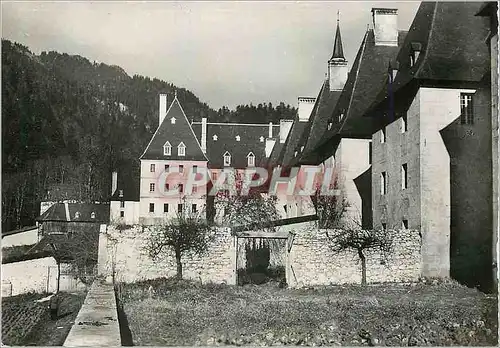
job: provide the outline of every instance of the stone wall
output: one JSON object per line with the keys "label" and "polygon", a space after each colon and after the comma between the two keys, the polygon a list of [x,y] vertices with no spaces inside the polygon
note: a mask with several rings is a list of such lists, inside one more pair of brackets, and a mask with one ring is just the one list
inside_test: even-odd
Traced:
{"label": "stone wall", "polygon": [[[289,262],[291,274],[289,284],[294,287],[335,284],[361,283],[361,264],[355,251],[333,253],[329,246],[326,230],[317,230],[312,222],[295,230],[295,235],[289,257]],[[379,252],[366,252],[367,264],[367,283],[388,282],[407,282],[416,281],[421,275],[420,237],[417,230],[390,230],[393,240],[393,251],[386,260],[385,265]]]}
{"label": "stone wall", "polygon": [[[162,277],[174,277],[176,273],[176,264],[173,253],[161,257],[153,261],[147,253],[145,246],[150,232],[137,226],[121,231],[116,230],[112,226],[108,226],[107,232],[101,233],[99,249],[99,274],[108,278],[115,274],[115,281],[131,282]],[[234,237],[230,235],[230,230],[220,228],[215,231],[215,240],[208,251],[202,256],[192,256],[186,255],[183,259],[183,278],[188,279],[199,280],[205,282],[236,284]]]}
{"label": "stone wall", "polygon": [[[46,291],[51,292],[55,291],[57,287],[57,265],[55,259],[51,257],[42,258],[5,264],[2,264],[1,270],[2,276],[2,287],[7,287],[11,289],[11,291],[4,290],[6,295],[14,296],[25,293],[32,292],[41,293]],[[52,276],[49,276],[50,272],[52,272]]]}

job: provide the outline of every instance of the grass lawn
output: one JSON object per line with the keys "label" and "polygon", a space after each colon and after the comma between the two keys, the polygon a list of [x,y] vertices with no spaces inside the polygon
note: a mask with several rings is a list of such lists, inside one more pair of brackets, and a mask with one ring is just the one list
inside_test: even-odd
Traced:
{"label": "grass lawn", "polygon": [[2,298],[2,326],[12,327],[12,329],[4,331],[8,334],[2,336],[2,342],[7,345],[42,346],[62,346],[71,328],[85,298],[86,292],[81,291],[72,293],[61,292],[62,300],[59,311],[59,317],[56,321],[51,321],[48,309],[48,302],[38,303],[34,301],[50,294],[31,294]]}
{"label": "grass lawn", "polygon": [[238,287],[218,285],[201,285],[189,282],[163,279],[132,284],[124,284],[119,287],[118,295],[124,308],[135,345],[220,345],[227,344],[246,345],[400,345],[497,345],[497,296],[490,296],[454,283],[404,285],[392,284],[362,287],[358,286],[333,286],[310,289],[279,289],[276,284]]}

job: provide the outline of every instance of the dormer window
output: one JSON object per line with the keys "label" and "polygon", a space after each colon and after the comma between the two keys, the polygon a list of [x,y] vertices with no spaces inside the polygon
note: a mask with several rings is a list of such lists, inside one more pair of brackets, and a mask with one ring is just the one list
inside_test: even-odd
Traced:
{"label": "dormer window", "polygon": [[119,190],[119,197],[122,198],[123,196],[123,190]]}
{"label": "dormer window", "polygon": [[231,157],[230,153],[226,151],[224,154],[224,166],[230,166],[231,164]]}
{"label": "dormer window", "polygon": [[328,125],[328,130],[330,130],[332,126],[332,122],[329,122]]}
{"label": "dormer window", "polygon": [[74,217],[75,219],[79,219],[80,217],[80,212],[76,212]]}
{"label": "dormer window", "polygon": [[171,124],[175,124],[176,123],[176,119],[177,118],[173,117],[169,120],[171,120]]}
{"label": "dormer window", "polygon": [[171,144],[167,141],[163,146],[164,155],[166,156],[170,156],[171,154]]}
{"label": "dormer window", "polygon": [[185,156],[185,151],[186,147],[182,141],[178,146],[178,156]]}
{"label": "dormer window", "polygon": [[388,72],[389,76],[389,81],[392,82],[394,81],[398,72],[399,68],[399,62],[397,62],[393,63],[389,62]]}
{"label": "dormer window", "polygon": [[255,156],[251,151],[247,156],[248,166],[255,166]]}
{"label": "dormer window", "polygon": [[91,219],[95,219],[96,215],[95,212],[92,212],[91,215]]}
{"label": "dormer window", "polygon": [[413,42],[409,45],[411,45],[410,61],[410,65],[411,67],[415,65],[418,60],[422,47],[421,48],[421,43],[417,42]]}
{"label": "dormer window", "polygon": [[239,142],[241,138],[240,137],[239,135],[236,135],[235,139],[237,139],[235,140]]}
{"label": "dormer window", "polygon": [[304,147],[305,146],[301,146],[300,151],[301,153],[303,151]]}
{"label": "dormer window", "polygon": [[264,142],[264,138],[262,135],[259,139],[260,142]]}
{"label": "dormer window", "polygon": [[213,135],[213,141],[217,141],[218,140],[218,136],[217,135]]}
{"label": "dormer window", "polygon": [[295,151],[294,153],[294,157],[296,157],[298,153],[298,151]]}

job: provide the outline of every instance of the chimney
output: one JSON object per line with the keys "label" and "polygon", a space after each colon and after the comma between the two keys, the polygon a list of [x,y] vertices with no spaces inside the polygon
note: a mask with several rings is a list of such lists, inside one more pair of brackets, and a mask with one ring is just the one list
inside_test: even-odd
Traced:
{"label": "chimney", "polygon": [[378,46],[398,46],[398,34],[397,13],[397,9],[383,8],[372,8],[373,23],[374,27],[375,45]]}
{"label": "chimney", "polygon": [[271,138],[267,138],[266,140],[265,147],[265,154],[266,158],[269,158],[270,155],[276,142],[276,140]]}
{"label": "chimney", "polygon": [[272,138],[273,136],[273,129],[272,131],[273,123],[271,122],[269,122],[269,131],[268,138]]}
{"label": "chimney", "polygon": [[117,171],[113,171],[112,174],[111,192],[111,194],[112,196],[115,192],[117,188]]}
{"label": "chimney", "polygon": [[281,144],[285,143],[287,137],[290,131],[293,124],[293,120],[280,120],[280,133],[279,140]]}
{"label": "chimney", "polygon": [[313,110],[316,99],[311,97],[298,97],[298,110],[299,122],[306,122],[308,121],[312,111]]}
{"label": "chimney", "polygon": [[160,94],[159,97],[159,125],[157,126],[160,126],[162,122],[166,115],[167,111],[167,95],[165,94]]}
{"label": "chimney", "polygon": [[68,202],[65,202],[64,205],[65,205],[65,209],[66,221],[71,221],[70,213],[69,210],[69,206]]}
{"label": "chimney", "polygon": [[207,145],[207,119],[208,118],[204,117],[202,119],[202,124],[201,143],[201,148],[204,154],[205,153],[206,155]]}

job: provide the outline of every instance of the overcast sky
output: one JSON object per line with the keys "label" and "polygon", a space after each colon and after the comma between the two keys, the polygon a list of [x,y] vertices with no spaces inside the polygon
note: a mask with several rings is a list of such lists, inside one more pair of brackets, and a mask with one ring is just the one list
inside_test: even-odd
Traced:
{"label": "overcast sky", "polygon": [[351,65],[368,24],[372,24],[371,7],[385,7],[398,8],[398,24],[400,29],[408,30],[420,2],[287,2],[283,1],[271,2],[116,2],[2,2],[2,37],[27,45],[34,53],[50,50],[81,55],[91,60],[121,66],[129,75],[138,74],[161,79],[190,90],[216,110],[223,105],[233,108],[238,104],[282,101],[296,106],[298,96],[316,96],[326,73],[327,61],[332,51],[338,10],[345,54]]}

